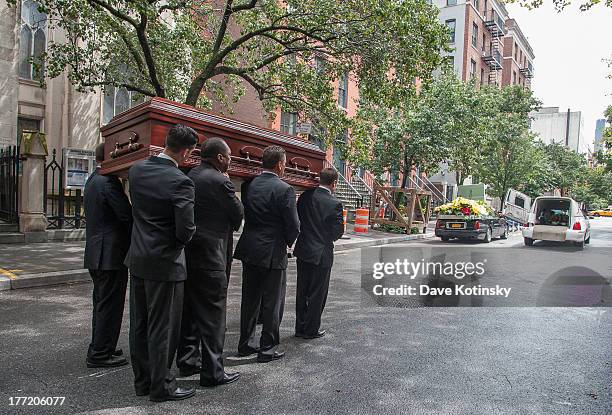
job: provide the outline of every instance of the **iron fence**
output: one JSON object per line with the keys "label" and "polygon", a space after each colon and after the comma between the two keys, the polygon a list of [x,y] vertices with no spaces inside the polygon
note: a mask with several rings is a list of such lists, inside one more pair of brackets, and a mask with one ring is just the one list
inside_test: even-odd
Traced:
{"label": "iron fence", "polygon": [[0,220],[10,223],[18,223],[18,194],[19,188],[18,184],[19,166],[20,161],[19,156],[19,146],[11,146],[0,150]]}

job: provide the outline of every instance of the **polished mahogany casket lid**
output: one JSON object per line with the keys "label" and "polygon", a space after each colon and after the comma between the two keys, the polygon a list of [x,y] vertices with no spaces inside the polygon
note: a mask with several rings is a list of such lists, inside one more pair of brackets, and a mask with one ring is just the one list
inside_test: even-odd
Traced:
{"label": "polished mahogany casket lid", "polygon": [[[257,175],[261,172],[261,161],[264,148],[270,145],[281,145],[287,153],[287,166],[283,180],[296,187],[314,187],[318,185],[318,173],[323,168],[325,153],[312,143],[290,135],[256,126],[201,110],[165,99],[155,97],[150,100],[116,116],[100,130],[105,144],[105,159],[101,166],[101,173],[127,177],[127,171],[131,165],[152,155],[156,155],[163,151],[166,134],[173,125],[180,123],[190,126],[199,134],[199,144],[211,137],[222,137],[230,147],[232,152],[232,159],[228,173],[231,177],[244,180]],[[192,167],[198,165],[201,160],[197,149],[182,167]]]}

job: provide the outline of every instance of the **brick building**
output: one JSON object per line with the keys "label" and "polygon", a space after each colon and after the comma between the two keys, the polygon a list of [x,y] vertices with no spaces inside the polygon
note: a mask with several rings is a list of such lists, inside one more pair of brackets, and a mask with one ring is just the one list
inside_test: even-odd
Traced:
{"label": "brick building", "polygon": [[[479,86],[490,84],[501,86],[513,84],[513,70],[516,74],[516,83],[529,88],[529,80],[533,74],[533,62],[534,56],[531,47],[514,19],[509,18],[507,10],[499,0],[435,0],[435,4],[440,8],[439,21],[447,26],[450,32],[449,44],[453,50],[448,55],[457,74],[462,80],[467,81],[474,78]],[[515,50],[519,52],[516,59],[512,59]]]}
{"label": "brick building", "polygon": [[520,85],[530,89],[531,86],[531,79],[533,76],[533,61],[535,57],[532,48],[517,23],[515,19],[509,19],[505,21],[506,34],[504,38],[503,61],[503,69],[502,86],[511,85]]}

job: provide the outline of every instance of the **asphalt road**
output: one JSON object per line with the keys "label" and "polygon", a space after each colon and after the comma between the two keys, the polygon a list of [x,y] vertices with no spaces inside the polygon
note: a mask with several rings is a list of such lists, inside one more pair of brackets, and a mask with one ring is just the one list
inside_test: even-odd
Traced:
{"label": "asphalt road", "polygon": [[[199,389],[195,397],[186,401],[156,404],[133,394],[131,367],[106,370],[86,369],[84,361],[89,334],[91,284],[0,292],[0,413],[198,414],[205,413],[276,414],[373,414],[612,414],[612,315],[608,307],[379,307],[364,303],[361,285],[361,251],[355,250],[337,255],[323,324],[329,335],[321,339],[306,341],[293,338],[295,283],[295,263],[291,263],[285,316],[280,332],[287,354],[284,360],[262,365],[249,360],[227,359],[228,370],[240,370],[244,376],[237,383],[213,389]],[[569,261],[593,262],[593,256],[612,247],[612,218],[595,219],[592,242],[584,251],[556,244],[537,244],[527,251],[518,234],[505,241],[497,241],[480,248],[507,253],[508,266],[529,261],[553,264],[562,255]],[[240,267],[236,265],[229,293],[227,353],[234,354],[238,339],[240,288]],[[63,407],[10,407],[10,396],[65,396]],[[434,240],[400,245],[407,252],[441,246],[476,248],[475,244],[454,242],[446,245]],[[127,351],[127,309],[120,344]],[[529,274],[523,281],[525,285],[537,283],[535,274]],[[182,382],[194,386],[198,383],[195,376]],[[612,264],[608,259],[608,276]]]}

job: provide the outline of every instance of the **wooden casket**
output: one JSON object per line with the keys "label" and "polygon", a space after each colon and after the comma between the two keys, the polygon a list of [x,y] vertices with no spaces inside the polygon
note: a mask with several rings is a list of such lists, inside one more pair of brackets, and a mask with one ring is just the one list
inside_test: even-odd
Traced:
{"label": "wooden casket", "polygon": [[[287,165],[283,180],[299,189],[318,186],[318,174],[324,165],[325,153],[315,145],[305,140],[280,132],[263,128],[211,113],[165,99],[155,97],[150,100],[116,116],[108,124],[100,129],[105,143],[105,159],[101,166],[101,173],[127,177],[127,171],[131,165],[152,155],[156,155],[163,151],[165,139],[168,131],[173,125],[180,123],[190,126],[198,133],[200,144],[210,137],[222,137],[231,148],[232,159],[228,173],[234,179],[240,181],[258,175],[261,171],[261,161],[264,148],[270,145],[281,145],[287,153]],[[187,168],[198,165],[200,161],[199,151],[197,148],[183,166]]]}

